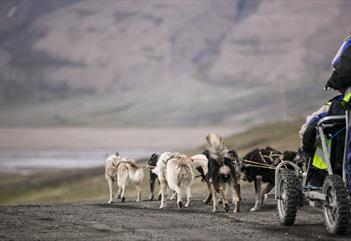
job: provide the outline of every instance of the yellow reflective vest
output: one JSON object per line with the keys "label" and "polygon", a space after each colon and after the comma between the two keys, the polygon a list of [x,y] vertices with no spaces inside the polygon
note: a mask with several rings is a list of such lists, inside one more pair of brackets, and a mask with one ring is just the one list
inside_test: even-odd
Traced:
{"label": "yellow reflective vest", "polygon": [[[316,149],[315,153],[313,157],[312,166],[313,166],[318,169],[323,170],[327,170],[327,167],[326,160],[324,160],[324,155],[323,151],[322,146],[323,145],[319,144]],[[327,152],[328,154],[328,158],[330,159],[331,141],[331,140],[326,139],[327,143],[327,148],[328,148]]]}

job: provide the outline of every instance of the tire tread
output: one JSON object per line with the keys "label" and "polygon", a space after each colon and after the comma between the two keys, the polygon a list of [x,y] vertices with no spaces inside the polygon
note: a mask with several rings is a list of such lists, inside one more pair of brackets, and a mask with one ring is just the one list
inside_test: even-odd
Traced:
{"label": "tire tread", "polygon": [[284,170],[283,169],[281,173],[282,173],[282,179],[284,180],[287,190],[287,196],[288,196],[286,205],[285,206],[285,216],[283,217],[280,216],[278,211],[279,220],[282,225],[287,226],[292,226],[295,221],[297,210],[298,204],[300,197],[300,193],[299,187],[300,183],[294,171],[288,169]]}
{"label": "tire tread", "polygon": [[338,214],[336,223],[334,227],[328,227],[327,222],[325,222],[328,232],[338,234],[342,234],[346,232],[347,231],[349,212],[348,198],[346,188],[344,183],[341,177],[337,175],[332,175],[327,177],[324,183],[323,190],[324,194],[327,187],[325,186],[330,185],[335,191],[336,198],[338,210]]}

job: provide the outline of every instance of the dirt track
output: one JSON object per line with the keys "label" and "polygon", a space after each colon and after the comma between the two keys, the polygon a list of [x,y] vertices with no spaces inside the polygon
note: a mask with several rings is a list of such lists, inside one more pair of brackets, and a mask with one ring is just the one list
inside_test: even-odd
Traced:
{"label": "dirt track", "polygon": [[193,204],[191,208],[181,210],[177,209],[174,201],[168,201],[168,207],[164,210],[158,210],[159,201],[144,201],[140,203],[129,201],[123,204],[118,202],[111,204],[107,204],[103,201],[94,203],[39,205],[1,206],[0,211],[0,240],[121,240],[125,241],[134,240],[258,240],[351,240],[351,226],[345,236],[334,237],[326,233],[321,213],[316,210],[304,208],[299,210],[296,223],[293,227],[283,227],[279,225],[277,220],[274,200],[267,200],[262,211],[253,213],[247,211],[253,203],[251,190],[244,190],[241,213],[236,214],[231,212],[225,213],[221,208],[219,213],[211,213],[211,207],[205,205],[200,201],[203,197],[195,194]]}

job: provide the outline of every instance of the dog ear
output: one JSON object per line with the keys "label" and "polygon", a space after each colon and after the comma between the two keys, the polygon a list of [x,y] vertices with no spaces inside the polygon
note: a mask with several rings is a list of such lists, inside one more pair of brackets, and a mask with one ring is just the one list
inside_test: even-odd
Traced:
{"label": "dog ear", "polygon": [[207,133],[206,140],[209,144],[210,132],[208,135]]}
{"label": "dog ear", "polygon": [[120,155],[119,152],[116,152],[115,155],[118,156]]}
{"label": "dog ear", "polygon": [[106,158],[109,156],[106,152],[105,155]]}
{"label": "dog ear", "polygon": [[229,150],[228,153],[231,157],[237,159],[238,157],[238,155],[236,151],[232,149],[233,150]]}

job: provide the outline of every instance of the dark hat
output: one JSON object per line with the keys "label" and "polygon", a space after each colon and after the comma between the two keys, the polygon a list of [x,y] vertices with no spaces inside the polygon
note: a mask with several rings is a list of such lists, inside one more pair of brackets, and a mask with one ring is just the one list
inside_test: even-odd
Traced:
{"label": "dark hat", "polygon": [[332,74],[328,80],[325,86],[325,89],[329,89],[331,88],[337,90],[344,89],[345,87],[343,82],[337,72],[334,70],[332,73]]}

